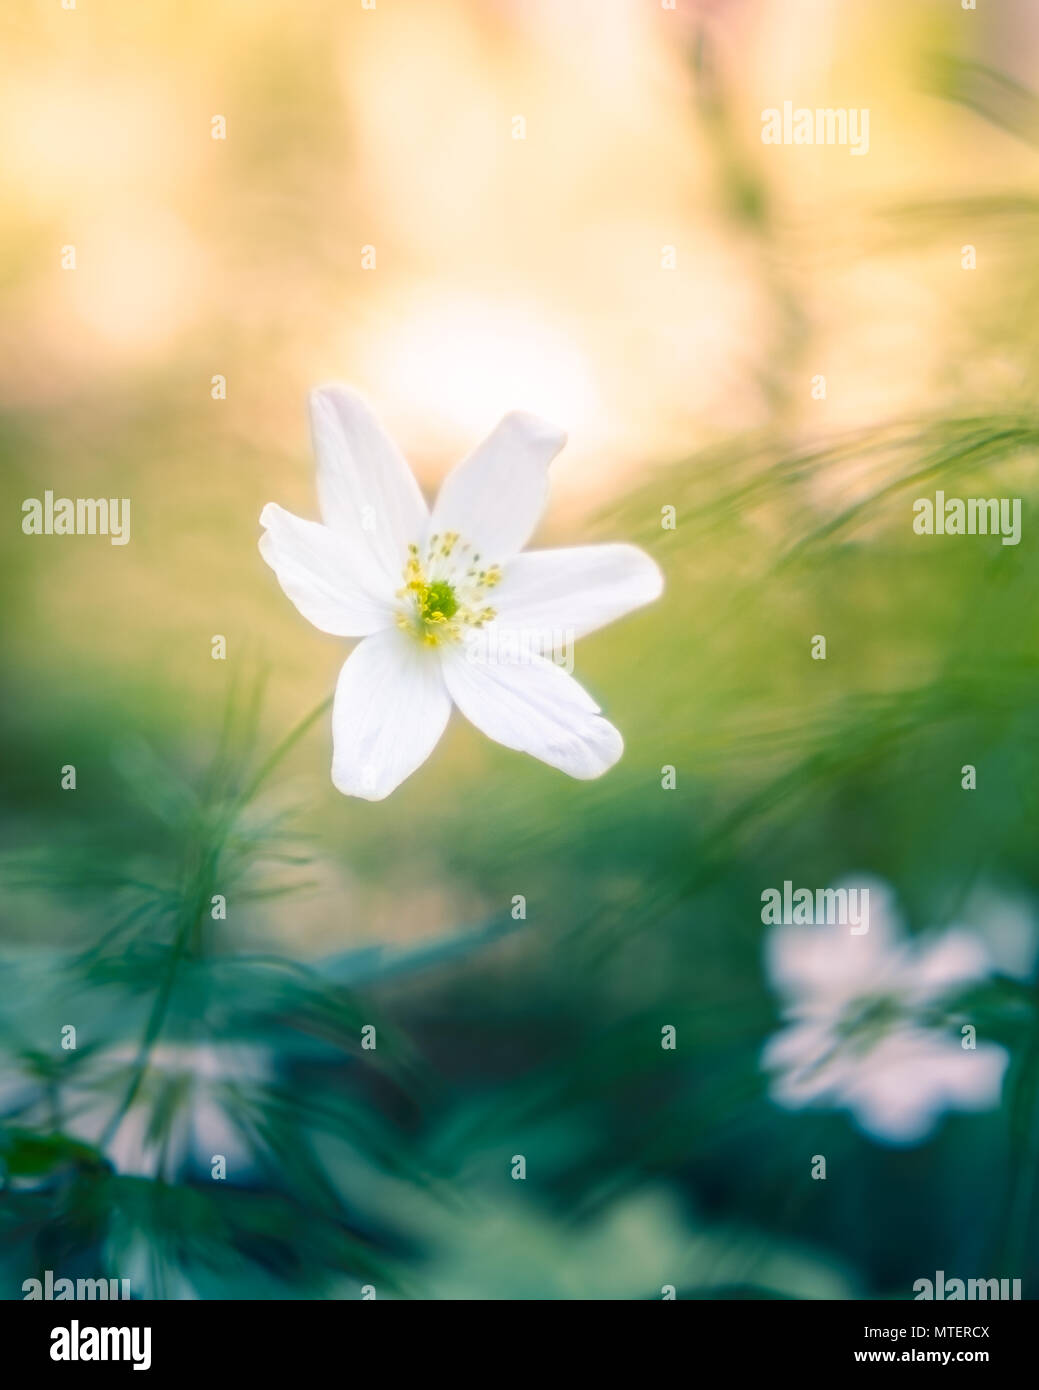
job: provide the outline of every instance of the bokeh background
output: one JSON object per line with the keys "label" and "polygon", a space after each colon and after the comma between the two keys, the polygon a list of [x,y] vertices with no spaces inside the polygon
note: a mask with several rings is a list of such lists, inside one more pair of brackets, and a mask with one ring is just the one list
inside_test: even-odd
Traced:
{"label": "bokeh background", "polygon": [[[10,1299],[36,1274],[130,1277],[135,1297],[491,1298],[725,1297],[905,1298],[932,1273],[1039,1279],[1032,1180],[1039,1160],[1039,1001],[1026,973],[997,974],[964,1015],[1011,1056],[1000,1106],[943,1120],[921,1143],[884,1145],[837,1111],[779,1109],[759,1061],[781,1011],[763,962],[762,889],[867,874],[890,883],[910,932],[961,923],[987,939],[1009,931],[1027,959],[1037,894],[1037,388],[1039,12],[1026,0],[965,10],[946,0],[520,0],[154,0],[34,1],[3,15],[0,438],[4,527],[3,937],[0,967],[0,1293]],[[256,552],[263,503],[317,515],[303,405],[309,387],[332,379],[364,390],[429,490],[508,408],[535,410],[570,431],[538,545],[636,540],[666,571],[663,601],[578,646],[576,672],[626,736],[625,758],[604,780],[580,784],[488,742],[457,717],[431,761],[384,804],[349,801],[332,790],[327,716],[278,746],[330,692],[347,647],[305,624]],[[1024,498],[1023,543],[914,536],[911,503],[935,492]],[[132,541],[22,535],[21,500],[55,494],[132,498]],[[761,144],[761,111],[784,102],[871,110],[870,151]]]}

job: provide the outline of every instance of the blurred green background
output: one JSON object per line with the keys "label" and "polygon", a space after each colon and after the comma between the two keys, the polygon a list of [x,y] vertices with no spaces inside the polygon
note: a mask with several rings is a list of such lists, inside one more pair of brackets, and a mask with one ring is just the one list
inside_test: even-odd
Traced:
{"label": "blurred green background", "polygon": [[[4,907],[0,991],[0,1292],[11,1299],[39,1272],[131,1278],[135,1296],[508,1298],[710,1297],[903,1298],[933,1271],[1036,1280],[1037,1000],[1031,984],[1001,979],[973,1000],[971,1019],[1012,1055],[1000,1109],[946,1117],[930,1139],[901,1149],[873,1142],[838,1112],[778,1110],[758,1062],[780,1012],[763,967],[762,889],[868,873],[891,883],[910,930],[1035,913],[1037,801],[1036,309],[1036,13],[1024,2],[973,14],[944,3],[570,3],[442,0],[345,7],[330,0],[59,6],[40,2],[4,16],[1,447],[4,530]],[[488,742],[456,716],[431,761],[385,803],[351,802],[332,790],[327,715],[265,767],[282,740],[330,693],[346,647],[301,621],[255,550],[264,502],[317,515],[302,406],[308,387],[333,378],[365,391],[429,490],[506,408],[534,409],[570,430],[539,545],[630,539],[652,551],[668,579],[663,601],[578,646],[576,671],[626,737],[626,756],[602,781],[579,784]],[[784,102],[871,108],[871,152],[761,145],[760,110]],[[1023,498],[1023,543],[913,535],[912,500],[946,493]],[[54,493],[132,498],[132,541],[22,535],[21,502]],[[809,1179],[813,1154],[828,1156],[827,1182]]]}

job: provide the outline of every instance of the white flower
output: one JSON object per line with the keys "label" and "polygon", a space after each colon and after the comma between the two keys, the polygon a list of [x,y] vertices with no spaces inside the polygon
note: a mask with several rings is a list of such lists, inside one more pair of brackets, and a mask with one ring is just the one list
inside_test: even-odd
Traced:
{"label": "white flower", "polygon": [[[248,1138],[249,1095],[271,1082],[274,1068],[267,1050],[244,1043],[160,1043],[151,1050],[143,1083],[135,1099],[105,1146],[105,1154],[120,1174],[173,1177],[190,1167],[207,1172],[215,1155],[224,1156],[229,1174],[239,1179],[255,1167]],[[111,1076],[128,1076],[137,1064],[138,1047],[118,1044],[100,1053],[93,1067],[94,1086],[71,1086],[66,1098],[66,1132],[91,1144],[99,1143],[112,1110]]]}
{"label": "white flower", "polygon": [[946,1109],[977,1111],[998,1106],[1008,1055],[1002,1045],[981,1041],[972,1049],[963,1047],[961,1035],[941,1026],[940,1000],[949,993],[986,977],[994,967],[984,944],[975,934],[956,928],[912,942],[903,937],[885,885],[870,884],[871,909],[868,933],[856,936],[836,925],[776,926],[769,933],[765,954],[772,983],[785,998],[787,1026],[768,1041],[761,1058],[763,1068],[773,1074],[769,1093],[775,1102],[789,1109],[820,1106],[848,1109],[861,1129],[874,1138],[894,1144],[917,1143],[928,1135]]}
{"label": "white flower", "polygon": [[[562,432],[529,415],[512,413],[446,478],[431,513],[404,458],[356,393],[341,385],[314,390],[309,400],[322,524],[300,518],[271,503],[263,509],[260,549],[288,597],[312,624],[331,635],[362,638],[341,669],[334,700],[332,781],[342,793],[382,800],[427,759],[445,729],[453,702],[488,737],[581,779],[599,777],[622,753],[622,738],[579,683],[543,654],[552,634],[583,635],[660,596],[663,580],[653,560],[632,545],[612,544],[521,554],[546,502],[548,465],[566,441]],[[494,660],[477,659],[491,649]]]}

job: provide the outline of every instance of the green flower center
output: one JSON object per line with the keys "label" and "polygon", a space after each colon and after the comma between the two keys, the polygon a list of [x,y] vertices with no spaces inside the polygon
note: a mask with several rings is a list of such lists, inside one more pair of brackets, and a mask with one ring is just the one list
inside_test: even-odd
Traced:
{"label": "green flower center", "polygon": [[488,594],[502,579],[498,565],[481,565],[479,555],[454,532],[431,536],[423,554],[416,543],[409,545],[403,587],[396,592],[403,605],[396,617],[398,627],[430,646],[460,642],[468,629],[481,627],[495,618],[495,611],[486,601]]}
{"label": "green flower center", "polygon": [[842,1044],[858,1051],[870,1051],[895,1027],[904,1022],[906,1017],[905,1010],[898,1000],[885,996],[873,996],[859,999],[845,1009],[836,1026],[835,1031]]}
{"label": "green flower center", "polygon": [[457,612],[459,605],[453,587],[444,580],[436,580],[426,586],[425,592],[420,596],[420,613],[423,621],[437,623],[447,621]]}

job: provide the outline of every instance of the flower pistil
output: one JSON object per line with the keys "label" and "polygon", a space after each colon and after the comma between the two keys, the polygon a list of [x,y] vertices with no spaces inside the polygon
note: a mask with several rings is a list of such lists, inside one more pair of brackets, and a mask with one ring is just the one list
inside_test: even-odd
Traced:
{"label": "flower pistil", "polygon": [[497,565],[481,567],[479,555],[454,532],[432,535],[423,554],[416,543],[409,544],[403,586],[395,595],[406,604],[396,617],[397,626],[430,646],[460,641],[466,629],[478,628],[493,620],[497,613],[485,600],[488,592],[500,582],[501,572]]}

